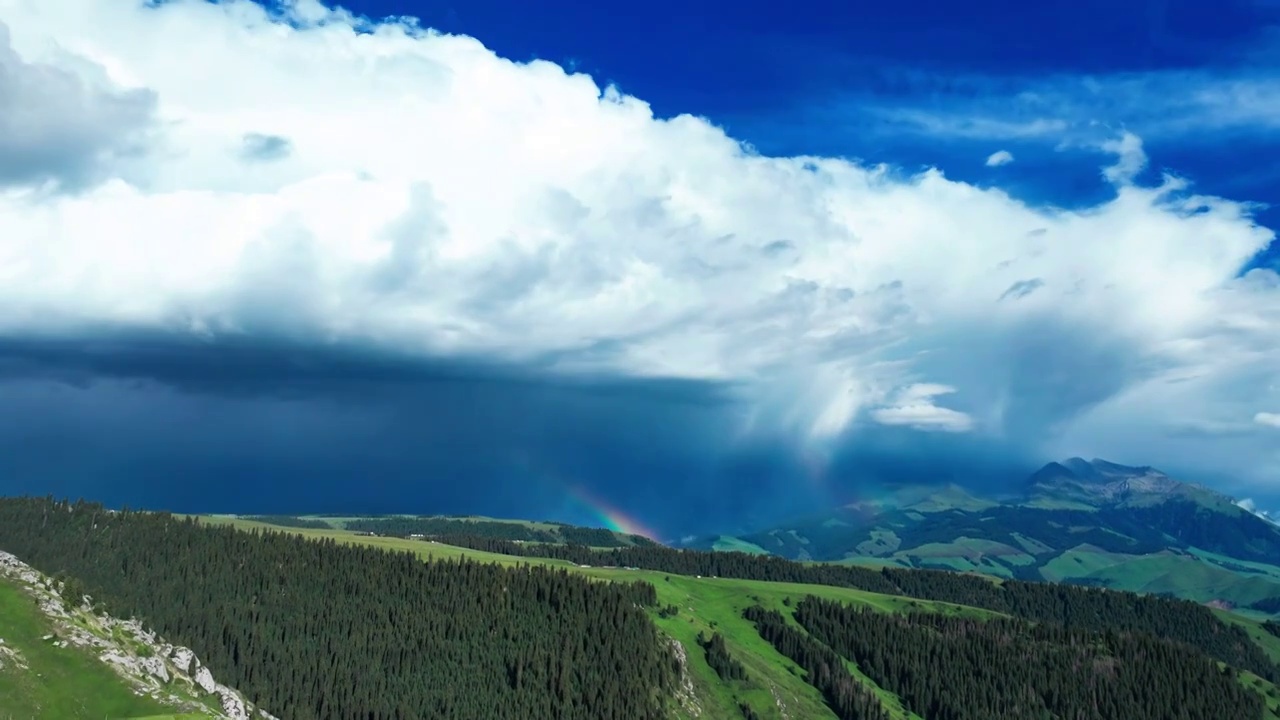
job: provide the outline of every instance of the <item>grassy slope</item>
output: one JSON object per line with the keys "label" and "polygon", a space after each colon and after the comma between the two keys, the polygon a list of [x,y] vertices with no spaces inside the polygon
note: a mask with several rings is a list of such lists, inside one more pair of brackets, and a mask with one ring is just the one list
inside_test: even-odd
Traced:
{"label": "grassy slope", "polygon": [[1048,580],[1056,582],[1068,578],[1084,577],[1128,561],[1132,556],[1105,551],[1092,545],[1083,544],[1067,550],[1041,567],[1040,574]]}
{"label": "grassy slope", "polygon": [[[8,646],[21,652],[28,667],[23,669],[7,664],[0,672],[0,720],[27,720],[31,718],[56,718],[60,720],[153,717],[167,709],[148,697],[137,697],[125,680],[87,651],[76,647],[58,648],[40,638],[53,632],[51,625],[30,596],[11,583],[0,579],[0,635]],[[170,715],[158,715],[162,718],[179,717]]]}
{"label": "grassy slope", "polygon": [[515,524],[535,530],[553,531],[558,527],[554,524],[542,522],[512,519],[496,518],[481,516],[433,516],[399,515],[385,515],[374,518],[316,515],[297,515],[298,519],[323,521],[328,523],[337,529],[345,529],[347,523],[362,520],[401,517],[405,518],[428,517],[438,517],[444,519],[475,522],[494,522]]}
{"label": "grassy slope", "polygon": [[[411,551],[422,558],[451,559],[463,557],[510,566],[528,563],[560,567],[603,580],[645,580],[657,589],[660,605],[676,605],[680,614],[670,618],[653,617],[660,630],[683,644],[689,656],[689,670],[703,719],[738,718],[737,703],[745,700],[764,718],[782,718],[781,706],[789,718],[833,719],[820,694],[803,680],[803,671],[761,639],[740,613],[754,603],[786,613],[786,599],[796,601],[809,594],[894,613],[915,608],[952,614],[991,615],[973,608],[822,586],[672,575],[651,571],[576,566],[565,561],[504,556],[428,542],[391,538],[357,536],[348,531],[282,528],[236,518],[213,516],[201,518],[206,522],[232,525],[242,530],[267,529],[348,543]],[[38,640],[49,626],[28,598],[15,588],[0,584],[0,636],[25,653],[32,668],[29,676],[16,675],[11,668],[0,672],[0,720],[31,717],[86,718],[145,718],[149,720],[183,720],[200,716],[167,715],[149,699],[136,697],[114,673],[90,655],[73,649],[60,650]],[[697,634],[719,632],[734,656],[747,668],[749,680],[726,684],[716,676],[696,642]],[[1258,622],[1233,613],[1219,612],[1223,619],[1243,626],[1274,660],[1280,663],[1280,640],[1266,633]],[[880,696],[896,720],[919,720],[892,694],[881,690],[850,662],[849,669]],[[1280,693],[1269,683],[1246,673],[1241,681],[1264,695],[1272,709],[1267,720],[1280,720]]]}
{"label": "grassy slope", "polygon": [[[1081,544],[1045,561],[1050,549],[1029,538],[1018,538],[1021,547],[962,536],[950,542],[927,543],[907,550],[890,549],[883,541],[885,534],[882,530],[871,530],[872,539],[858,545],[859,554],[851,554],[837,562],[875,567],[885,565],[943,568],[963,572],[977,572],[1004,578],[1015,577],[1015,571],[1043,562],[1038,575],[1051,582],[1094,583],[1113,589],[1155,594],[1168,594],[1199,602],[1226,601],[1251,616],[1264,617],[1265,613],[1244,609],[1259,600],[1280,596],[1280,567],[1236,560],[1196,549],[1186,554],[1171,551],[1142,555],[1109,552],[1089,544]],[[725,536],[716,541],[715,549],[731,549],[742,540]]]}
{"label": "grassy slope", "polygon": [[712,548],[717,551],[734,551],[743,552],[751,554],[768,554],[766,550],[757,545],[735,537],[729,536],[721,536],[713,543]]}
{"label": "grassy slope", "polygon": [[[1280,595],[1280,568],[1236,561],[1203,552],[1192,553],[1199,558],[1171,552],[1139,556],[1108,552],[1085,544],[1069,549],[1040,567],[1040,575],[1047,580],[1057,582],[1093,581],[1111,589],[1157,594],[1168,593],[1199,602],[1224,600],[1242,607],[1264,598]],[[1002,577],[1013,576],[1008,566],[1027,566],[1037,563],[1036,558],[1022,549],[987,541],[961,537],[949,543],[930,543],[892,554],[879,561],[903,565],[942,567],[959,571],[974,571]],[[842,562],[871,565],[867,558],[851,557]],[[1223,565],[1232,563],[1238,568],[1248,568],[1255,571],[1246,573]]]}
{"label": "grassy slope", "polygon": [[[1280,639],[1265,631],[1259,621],[1244,617],[1236,613],[1215,609],[1214,611],[1223,621],[1241,626],[1257,644],[1261,646],[1273,662],[1280,663]],[[1280,720],[1280,689],[1271,683],[1248,672],[1242,672],[1240,678],[1241,683],[1262,695],[1267,705],[1267,713],[1263,720]]]}
{"label": "grassy slope", "polygon": [[[514,557],[471,550],[436,543],[396,538],[357,536],[347,531],[280,528],[246,520],[212,516],[202,518],[205,522],[230,524],[241,529],[272,529],[314,538],[331,538],[340,542],[411,551],[425,559],[454,559],[462,557],[505,565],[536,564],[566,568],[603,580],[642,580],[655,585],[660,606],[675,605],[680,613],[672,618],[659,618],[654,610],[654,621],[661,630],[684,645],[689,657],[689,671],[706,719],[741,717],[736,704],[743,699],[765,718],[781,718],[778,698],[792,719],[816,720],[834,718],[820,694],[803,680],[803,671],[758,636],[753,625],[741,617],[744,608],[757,604],[784,612],[786,598],[796,602],[808,595],[874,607],[887,613],[918,609],[943,613],[989,616],[987,611],[950,604],[916,600],[848,589],[812,585],[673,575],[653,571],[595,567],[583,568],[561,560]],[[724,683],[716,676],[696,642],[698,633],[721,633],[732,655],[748,669],[749,681],[741,683]],[[896,719],[915,720],[891,694],[880,691]]]}
{"label": "grassy slope", "polygon": [[1090,546],[1079,546],[1068,551],[1046,564],[1040,572],[1047,580],[1058,581],[1094,580],[1112,589],[1158,594],[1167,593],[1199,602],[1224,600],[1243,607],[1262,599],[1280,594],[1280,575],[1275,567],[1235,562],[1240,567],[1257,567],[1256,572],[1241,572],[1220,566],[1220,562],[1234,562],[1208,553],[1196,553],[1200,559],[1169,552],[1140,556],[1109,553]]}
{"label": "grassy slope", "polygon": [[[756,603],[782,612],[789,617],[784,601],[812,595],[891,612],[919,609],[943,613],[991,616],[987,610],[825,586],[672,575],[653,571],[579,566],[555,559],[519,558],[428,542],[385,537],[362,537],[346,531],[281,528],[251,521],[217,516],[204,516],[204,522],[230,524],[243,530],[264,529],[289,532],[312,538],[331,538],[339,542],[410,551],[425,559],[454,559],[462,557],[505,565],[535,564],[562,567],[603,580],[644,580],[656,586],[660,605],[676,605],[679,615],[664,619],[654,614],[655,623],[664,633],[680,641],[688,651],[690,675],[705,719],[738,718],[737,702],[744,699],[764,718],[782,718],[777,702],[781,701],[789,717],[818,720],[834,718],[818,692],[803,680],[803,671],[760,638],[752,625],[741,617],[742,610]],[[744,683],[723,683],[708,665],[695,637],[700,633],[720,632],[733,656],[745,665],[750,679]],[[1233,612],[1215,610],[1224,620],[1242,626],[1276,663],[1280,663],[1280,640],[1263,630],[1260,622]],[[1271,707],[1267,720],[1280,720],[1280,692],[1264,680],[1244,672],[1241,682],[1264,694]],[[919,720],[905,710],[895,696],[880,689],[851,664],[849,668],[880,695],[895,720]]]}
{"label": "grassy slope", "polygon": [[[550,533],[559,538],[556,542],[565,542],[560,534],[563,527],[557,523],[492,517],[475,515],[464,516],[394,514],[375,516],[285,515],[283,517],[293,517],[301,520],[316,521],[327,524],[331,528],[339,530],[347,530],[350,523],[366,520],[373,520],[391,518],[413,518],[435,519],[475,523],[498,523],[521,526],[530,530]],[[222,521],[239,520],[246,522],[259,522],[251,518],[262,516],[210,515],[206,519]],[[614,530],[608,531],[624,545],[629,546],[635,544],[633,536]],[[271,527],[288,527],[283,525]]]}

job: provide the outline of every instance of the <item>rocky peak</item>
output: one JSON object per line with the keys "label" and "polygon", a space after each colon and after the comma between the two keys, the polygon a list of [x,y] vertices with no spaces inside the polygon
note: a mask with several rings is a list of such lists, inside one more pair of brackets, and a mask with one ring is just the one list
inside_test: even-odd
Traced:
{"label": "rocky peak", "polygon": [[1142,498],[1151,499],[1164,495],[1181,495],[1191,491],[1194,487],[1174,480],[1151,466],[1126,466],[1100,459],[1086,460],[1077,456],[1060,462],[1051,462],[1032,475],[1028,482],[1028,493],[1032,495],[1051,495],[1091,503],[1116,503]]}

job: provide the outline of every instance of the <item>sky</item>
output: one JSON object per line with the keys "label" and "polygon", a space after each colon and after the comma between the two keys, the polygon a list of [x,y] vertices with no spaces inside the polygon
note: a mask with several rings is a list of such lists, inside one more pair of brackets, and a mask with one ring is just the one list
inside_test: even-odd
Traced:
{"label": "sky", "polygon": [[609,515],[664,537],[748,528],[873,497],[904,484],[954,482],[1007,493],[1043,462],[1075,455],[1148,466],[1215,487],[1260,510],[1280,509],[1280,274],[1280,134],[1280,4],[1273,1],[1077,3],[1055,9],[1024,3],[672,3],[364,2],[340,6],[305,0],[258,5],[248,0],[0,0],[0,407],[0,492],[80,496],[119,505],[203,512],[447,512],[592,522]]}

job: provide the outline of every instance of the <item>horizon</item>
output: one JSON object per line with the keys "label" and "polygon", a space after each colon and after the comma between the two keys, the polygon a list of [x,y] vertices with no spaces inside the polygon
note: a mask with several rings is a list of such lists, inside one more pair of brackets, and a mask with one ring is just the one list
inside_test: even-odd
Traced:
{"label": "horizon", "polygon": [[445,514],[608,522],[670,537],[760,527],[920,484],[1006,491],[1055,458],[1106,458],[1212,488],[1260,515],[1280,507],[1280,240],[1280,171],[1264,158],[1280,156],[1280,4],[1233,0],[1208,13],[1176,0],[1034,9],[1005,3],[898,5],[643,4],[620,20],[585,2],[552,13],[504,0],[454,5],[396,0],[349,3],[223,1],[0,0],[0,125],[18,129],[0,142],[0,422],[0,494],[49,494],[181,512],[272,514],[308,505],[325,514]]}

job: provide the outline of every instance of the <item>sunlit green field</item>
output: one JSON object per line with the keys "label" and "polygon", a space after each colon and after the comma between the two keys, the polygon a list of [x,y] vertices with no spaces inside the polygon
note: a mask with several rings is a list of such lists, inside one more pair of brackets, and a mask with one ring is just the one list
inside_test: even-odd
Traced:
{"label": "sunlit green field", "polygon": [[[268,530],[292,533],[306,537],[411,552],[425,559],[456,559],[462,557],[509,566],[532,564],[566,568],[574,572],[607,581],[647,581],[656,587],[660,606],[675,605],[680,613],[672,618],[659,618],[656,608],[651,611],[659,629],[685,646],[690,658],[689,669],[703,718],[739,718],[738,702],[745,700],[764,718],[783,718],[779,700],[790,718],[834,719],[819,693],[803,679],[803,671],[759,637],[751,623],[742,618],[742,610],[756,604],[783,611],[785,600],[798,601],[808,594],[892,612],[921,609],[951,614],[990,615],[985,610],[826,586],[673,575],[653,571],[579,566],[563,560],[512,557],[419,540],[385,537],[358,536],[349,531],[282,528],[242,519],[217,516],[200,516],[202,522],[231,525],[244,530]],[[723,683],[708,664],[696,640],[699,633],[721,633],[732,655],[746,667],[750,678],[745,682]],[[894,696],[881,692],[898,719],[915,717],[901,710]]]}

